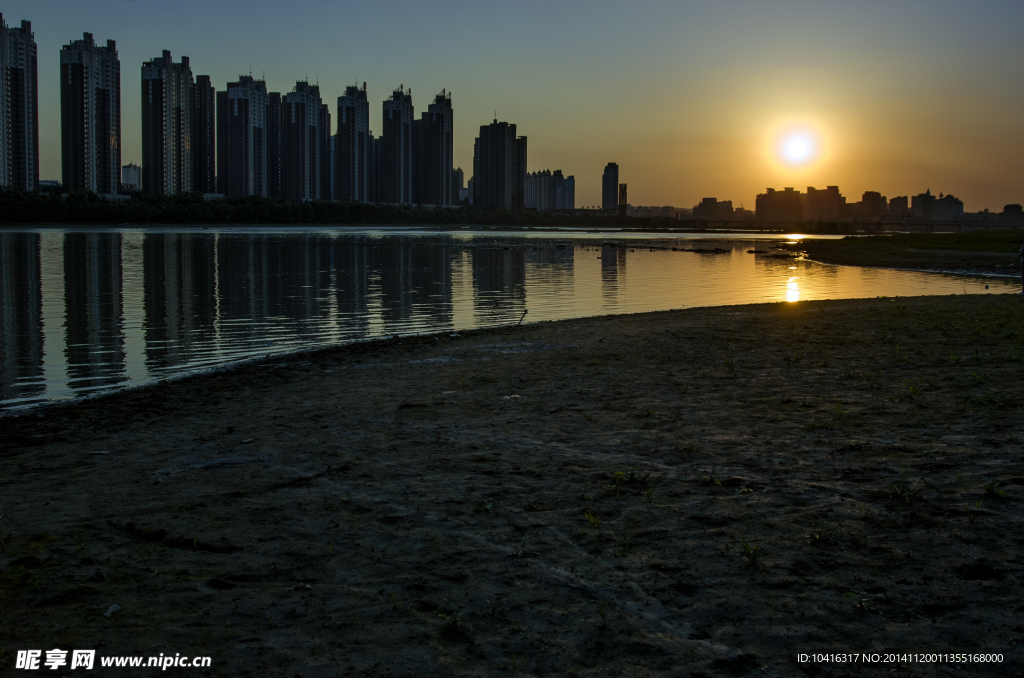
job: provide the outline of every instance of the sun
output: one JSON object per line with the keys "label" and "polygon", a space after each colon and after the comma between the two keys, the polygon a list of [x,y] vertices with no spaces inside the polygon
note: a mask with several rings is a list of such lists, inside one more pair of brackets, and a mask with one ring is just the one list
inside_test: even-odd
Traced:
{"label": "sun", "polygon": [[808,164],[815,159],[817,150],[817,143],[809,133],[791,133],[783,136],[778,151],[782,160],[792,166],[800,166]]}
{"label": "sun", "polygon": [[767,132],[764,149],[768,161],[773,168],[787,176],[805,176],[808,172],[818,169],[827,159],[830,150],[825,145],[826,134],[817,121],[806,119],[791,119],[787,121],[780,121],[773,125]]}

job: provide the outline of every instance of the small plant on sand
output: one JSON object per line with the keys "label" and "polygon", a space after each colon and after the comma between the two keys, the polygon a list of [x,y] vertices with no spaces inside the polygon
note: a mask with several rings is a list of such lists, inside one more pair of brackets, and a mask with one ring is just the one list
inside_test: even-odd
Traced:
{"label": "small plant on sand", "polygon": [[653,503],[652,494],[653,489],[649,488],[646,492],[646,497],[645,499],[646,503],[651,504]]}
{"label": "small plant on sand", "polygon": [[966,506],[966,512],[969,524],[973,524],[977,518],[982,506],[982,501],[980,499],[972,505],[969,501],[965,502]]}
{"label": "small plant on sand", "polygon": [[610,487],[616,491],[616,497],[619,498],[620,488],[620,484],[624,479],[626,474],[623,472],[614,472],[612,479],[613,484]]}
{"label": "small plant on sand", "polygon": [[731,373],[735,373],[735,363],[734,359],[730,358],[726,358],[724,362],[727,370]]}
{"label": "small plant on sand", "polygon": [[512,653],[512,657],[511,672],[512,676],[515,676],[519,663],[522,658],[518,656],[514,653]]}
{"label": "small plant on sand", "polygon": [[832,524],[822,528],[811,531],[811,533],[806,536],[811,540],[811,544],[816,545],[823,545],[827,543],[834,542],[839,532],[837,525]]}
{"label": "small plant on sand", "polygon": [[453,629],[458,629],[458,622],[465,618],[465,609],[453,612],[451,615],[440,613],[438,616],[447,622],[447,626]]}
{"label": "small plant on sand", "polygon": [[404,603],[400,594],[396,591],[390,591],[388,594],[388,599],[390,603],[395,611],[404,611],[408,609],[408,605]]}
{"label": "small plant on sand", "polygon": [[645,482],[650,475],[650,471],[642,476],[640,474],[638,466],[633,466],[625,475],[625,482],[629,483],[638,482]]}
{"label": "small plant on sand", "polygon": [[596,528],[600,526],[601,522],[595,515],[594,516],[588,508],[585,512],[585,516],[590,526]]}
{"label": "small plant on sand", "polygon": [[708,472],[701,474],[701,478],[707,482],[708,484],[721,486],[722,485],[721,481],[718,476],[716,469],[713,468]]}
{"label": "small plant on sand", "polygon": [[986,496],[989,496],[1001,498],[1005,498],[1006,494],[999,486],[999,482],[994,479],[988,481],[984,487]]}
{"label": "small plant on sand", "polygon": [[920,490],[916,487],[917,483],[910,484],[904,474],[890,486],[890,492],[895,499],[909,502]]}
{"label": "small plant on sand", "polygon": [[742,546],[745,556],[752,567],[756,567],[759,561],[761,554],[761,545],[752,546],[745,541],[741,541]]}
{"label": "small plant on sand", "polygon": [[852,600],[854,609],[862,613],[873,612],[877,612],[874,608],[870,606],[868,599],[853,592],[849,592],[843,595]]}

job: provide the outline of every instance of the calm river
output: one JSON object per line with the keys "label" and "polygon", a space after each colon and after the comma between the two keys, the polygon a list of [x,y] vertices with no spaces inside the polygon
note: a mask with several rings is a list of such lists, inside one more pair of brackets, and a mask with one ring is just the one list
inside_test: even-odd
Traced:
{"label": "calm river", "polygon": [[230,361],[377,336],[470,328],[517,322],[528,311],[524,322],[702,306],[856,297],[1018,291],[1015,283],[932,274],[831,266],[771,257],[772,239],[721,240],[705,236],[672,237],[615,233],[381,229],[236,229],[212,228],[0,230],[0,409],[17,408],[222,365]]}

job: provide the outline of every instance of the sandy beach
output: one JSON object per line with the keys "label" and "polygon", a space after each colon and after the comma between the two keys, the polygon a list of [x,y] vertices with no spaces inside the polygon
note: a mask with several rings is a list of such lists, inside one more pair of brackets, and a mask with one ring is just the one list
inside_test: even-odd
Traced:
{"label": "sandy beach", "polygon": [[[724,307],[565,321],[361,344],[291,356],[0,419],[0,667],[10,676],[18,649],[96,649],[98,655],[204,655],[213,658],[209,669],[170,668],[166,676],[665,676],[1022,675],[1024,500],[1024,300],[1017,295],[852,300]],[[1003,663],[798,663],[797,654],[812,653],[999,653]],[[156,675],[138,670],[96,667],[95,676]]]}

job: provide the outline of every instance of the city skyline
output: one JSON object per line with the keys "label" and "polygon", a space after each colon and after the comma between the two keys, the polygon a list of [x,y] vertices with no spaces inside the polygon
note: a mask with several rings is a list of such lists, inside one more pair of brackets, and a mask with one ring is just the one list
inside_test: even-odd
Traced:
{"label": "city skyline", "polygon": [[[894,6],[869,1],[854,8],[817,6],[813,17],[802,2],[744,5],[742,12],[692,3],[629,12],[611,5],[566,5],[564,15],[534,26],[525,18],[509,18],[496,34],[491,26],[496,10],[446,2],[427,8],[401,4],[388,10],[311,2],[294,9],[258,3],[240,17],[233,2],[214,6],[186,3],[169,8],[100,1],[84,6],[56,1],[44,14],[37,3],[13,2],[3,9],[8,25],[31,20],[39,53],[40,179],[60,178],[59,47],[91,31],[99,43],[115,39],[122,64],[122,163],[141,162],[140,82],[130,74],[165,49],[191,59],[194,73],[208,74],[217,89],[250,71],[282,92],[300,78],[319,83],[324,101],[333,103],[348,84],[368,82],[370,102],[380,101],[399,82],[420,92],[454,91],[460,110],[453,146],[453,166],[469,167],[476,128],[493,117],[515,121],[531,142],[530,172],[555,166],[578,178],[577,203],[600,204],[601,170],[610,159],[620,163],[634,204],[694,205],[707,195],[718,195],[751,209],[756,195],[771,185],[843,185],[851,195],[874,189],[890,195],[951,192],[962,198],[969,212],[1020,201],[1022,139],[1017,114],[1023,96],[1008,86],[1024,50],[1012,35],[1024,13],[1019,4],[994,1],[963,7],[951,2]],[[774,148],[781,130],[797,128],[818,142],[819,161],[799,169],[781,164]],[[330,33],[346,23],[364,26],[339,43]],[[373,48],[386,32],[396,47],[385,56]],[[562,60],[560,69],[538,68]],[[222,33],[229,21],[240,29]],[[827,28],[844,24],[842,34]],[[434,40],[443,27],[446,40]]]}

